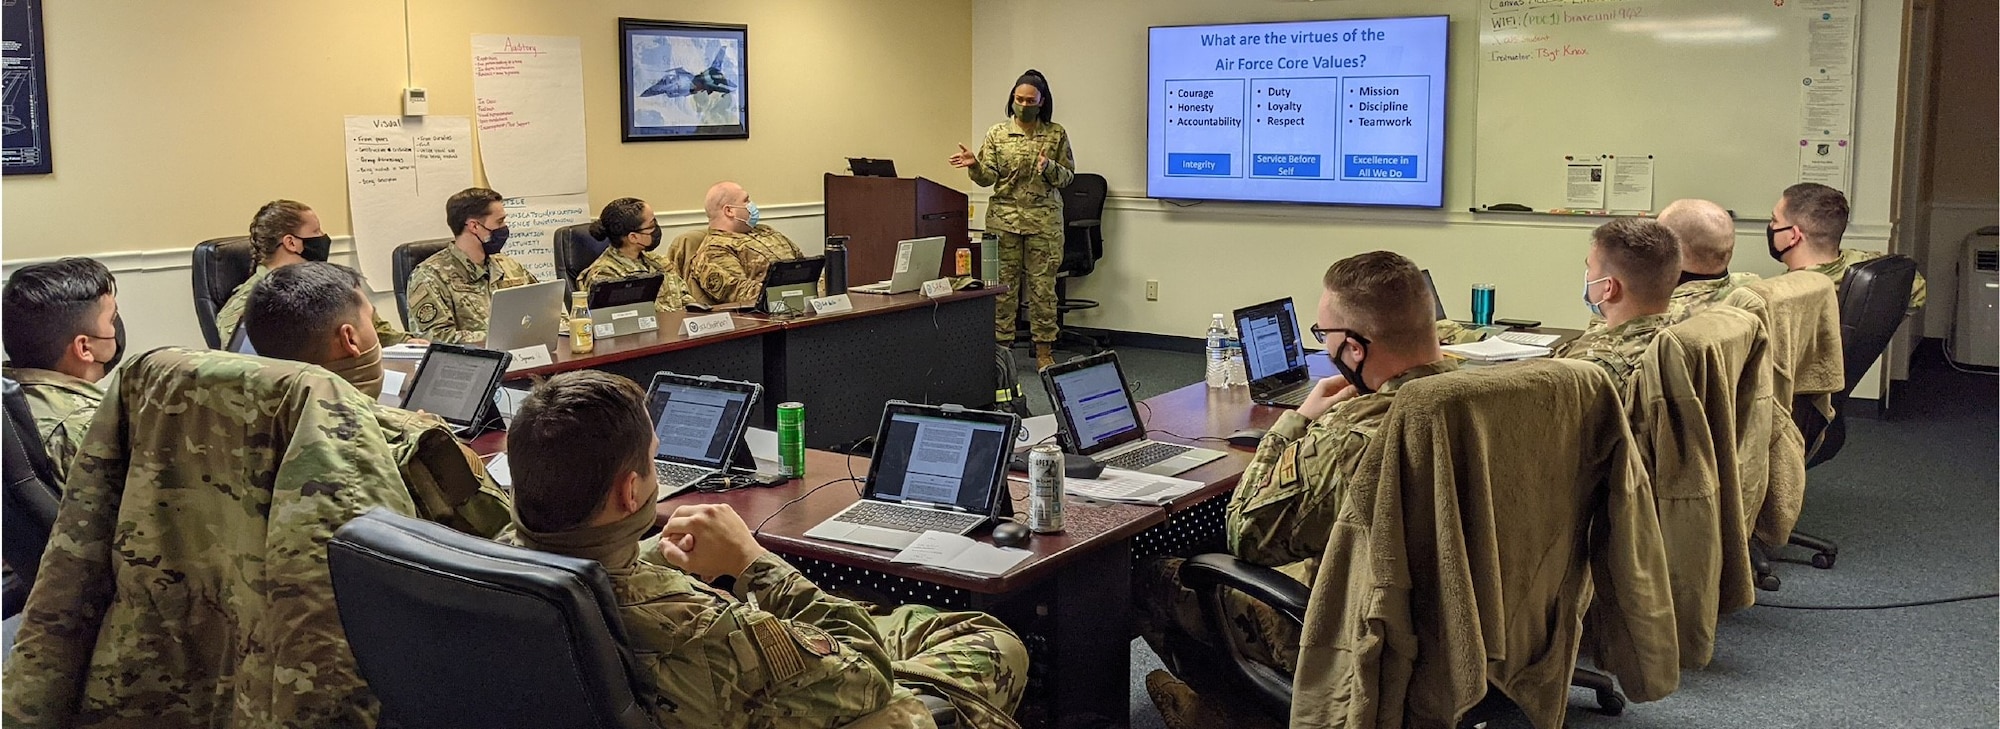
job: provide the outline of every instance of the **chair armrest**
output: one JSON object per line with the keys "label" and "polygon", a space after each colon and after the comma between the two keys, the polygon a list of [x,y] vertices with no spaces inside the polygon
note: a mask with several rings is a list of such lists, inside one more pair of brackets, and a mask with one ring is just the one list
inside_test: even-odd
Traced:
{"label": "chair armrest", "polygon": [[1185,561],[1178,572],[1182,583],[1199,597],[1204,620],[1213,639],[1221,644],[1227,655],[1224,668],[1268,712],[1276,717],[1288,717],[1293,693],[1292,667],[1275,667],[1262,664],[1244,655],[1230,631],[1237,629],[1221,612],[1222,587],[1234,589],[1277,611],[1302,629],[1305,611],[1311,591],[1295,580],[1273,569],[1256,565],[1227,554],[1213,553],[1199,555]]}
{"label": "chair armrest", "polygon": [[1098,219],[1079,219],[1066,222],[1068,227],[1077,228],[1086,228],[1099,227],[1102,222]]}

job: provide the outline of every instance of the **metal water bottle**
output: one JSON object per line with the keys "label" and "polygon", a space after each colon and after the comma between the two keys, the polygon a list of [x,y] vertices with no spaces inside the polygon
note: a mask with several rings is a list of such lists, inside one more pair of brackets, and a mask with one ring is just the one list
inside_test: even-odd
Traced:
{"label": "metal water bottle", "polygon": [[824,256],[825,261],[824,268],[826,284],[825,296],[836,296],[847,292],[847,244],[849,236],[834,235],[826,237]]}
{"label": "metal water bottle", "polygon": [[1064,499],[1065,495],[1063,454],[1061,448],[1054,444],[1040,444],[1029,450],[1030,498],[1028,525],[1031,531],[1038,533],[1060,532],[1064,530]]}

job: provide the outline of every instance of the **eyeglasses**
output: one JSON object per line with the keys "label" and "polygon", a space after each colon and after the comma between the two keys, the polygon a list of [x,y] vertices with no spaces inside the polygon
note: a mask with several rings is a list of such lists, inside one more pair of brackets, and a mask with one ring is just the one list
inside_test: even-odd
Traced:
{"label": "eyeglasses", "polygon": [[1328,335],[1337,332],[1344,333],[1348,339],[1354,340],[1365,347],[1371,343],[1366,337],[1346,328],[1324,328],[1314,325],[1309,328],[1310,333],[1315,337],[1316,341],[1322,344],[1326,344]]}

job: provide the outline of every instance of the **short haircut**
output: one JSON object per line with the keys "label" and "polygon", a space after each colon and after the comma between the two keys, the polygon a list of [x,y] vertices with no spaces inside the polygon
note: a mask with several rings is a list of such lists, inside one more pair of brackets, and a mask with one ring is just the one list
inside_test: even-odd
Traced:
{"label": "short haircut", "polygon": [[1053,99],[1046,77],[1036,69],[1029,69],[1023,73],[1009,89],[1009,94],[1005,111],[1006,116],[1012,116],[1013,110],[1013,90],[1023,84],[1030,85],[1036,88],[1041,98],[1040,112],[1039,119],[1043,121],[1053,121]]}
{"label": "short haircut", "polygon": [[1593,244],[1598,251],[1602,274],[1614,276],[1641,301],[1665,304],[1678,282],[1680,270],[1679,246],[1672,230],[1653,219],[1628,217],[1611,220],[1593,231]]}
{"label": "short haircut", "polygon": [[0,337],[12,366],[39,369],[54,369],[76,336],[110,333],[84,330],[89,321],[97,315],[102,297],[116,292],[115,278],[103,264],[91,258],[69,257],[52,262],[32,264],[19,268],[9,277],[0,293]]}
{"label": "short haircut", "polygon": [[359,327],[373,324],[358,321],[360,309],[364,302],[363,281],[356,271],[334,263],[309,261],[271,270],[250,292],[241,326],[247,327],[250,342],[261,356],[318,364],[327,342],[343,323]]}
{"label": "short haircut", "polygon": [[266,203],[255,214],[249,228],[249,235],[252,245],[253,262],[264,264],[280,248],[284,235],[295,235],[304,222],[304,213],[311,209],[302,203],[290,200],[281,199]]}
{"label": "short haircut", "polygon": [[598,219],[591,224],[589,231],[594,239],[612,242],[614,245],[626,235],[636,232],[644,228],[648,220],[644,213],[646,202],[637,198],[627,197],[614,200],[603,208]]}
{"label": "short haircut", "polygon": [[446,203],[447,222],[454,237],[462,234],[468,220],[474,218],[483,218],[488,215],[492,204],[503,200],[499,193],[487,188],[474,187],[463,190],[451,196]]}
{"label": "short haircut", "polygon": [[1372,342],[1395,349],[1413,349],[1435,341],[1434,303],[1430,288],[1421,270],[1410,260],[1394,252],[1375,251],[1344,258],[1328,268],[1322,282],[1325,290],[1335,295],[1337,304],[1354,322],[1358,334]]}
{"label": "short haircut", "polygon": [[1683,270],[1706,272],[1713,270],[1726,270],[1732,261],[1735,238],[1734,219],[1727,210],[1710,201],[1697,199],[1682,199],[1669,204],[1658,217],[1658,221],[1672,231],[1680,247]]}
{"label": "short haircut", "polygon": [[642,389],[628,378],[600,371],[579,370],[558,374],[538,384],[523,401],[508,429],[507,446],[516,515],[522,527],[538,532],[566,531],[583,525],[603,507],[618,481],[631,472],[653,479],[651,444],[652,428]]}
{"label": "short haircut", "polygon": [[734,193],[743,191],[739,184],[729,181],[722,181],[711,186],[704,198],[704,211],[707,216],[712,219],[719,217],[726,206],[732,204],[730,201],[734,199]]}
{"label": "short haircut", "polygon": [[1800,183],[1787,188],[1783,194],[1787,214],[1793,223],[1809,238],[1830,250],[1837,249],[1849,221],[1850,211],[1848,200],[1841,191],[1819,183]]}

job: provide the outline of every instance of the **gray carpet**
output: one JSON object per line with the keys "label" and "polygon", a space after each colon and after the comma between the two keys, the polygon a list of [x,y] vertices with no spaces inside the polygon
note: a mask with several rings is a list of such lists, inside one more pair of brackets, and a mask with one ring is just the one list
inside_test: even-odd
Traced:
{"label": "gray carpet", "polygon": [[[1722,618],[1715,661],[1704,670],[1684,672],[1680,692],[1660,702],[1630,706],[1620,718],[1600,716],[1590,692],[1572,690],[1570,726],[1639,729],[1698,727],[1992,727],[2000,723],[2000,601],[1989,599],[1901,609],[1858,611],[1795,610],[1776,607],[1897,603],[2000,591],[2000,457],[1996,378],[1949,370],[1934,343],[1922,349],[1891,420],[1855,417],[1842,453],[1811,471],[1801,530],[1836,541],[1842,550],[1834,570],[1817,570],[1803,563],[1806,553],[1795,548],[1779,556],[1799,561],[1778,564],[1783,590],[1759,594],[1760,606]],[[1120,360],[1143,398],[1200,380],[1203,361],[1195,354],[1123,347]],[[1142,643],[1133,642],[1132,727],[1150,729],[1163,726],[1143,687],[1144,676],[1160,663]],[[1023,348],[1022,381],[1032,411],[1046,414],[1050,407]]]}

